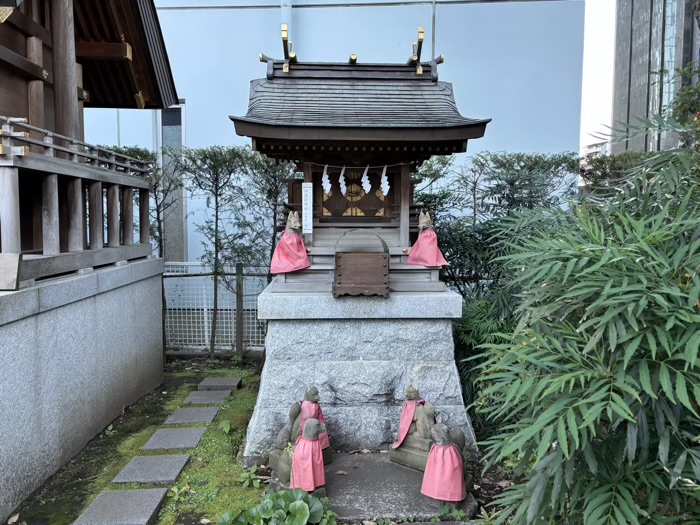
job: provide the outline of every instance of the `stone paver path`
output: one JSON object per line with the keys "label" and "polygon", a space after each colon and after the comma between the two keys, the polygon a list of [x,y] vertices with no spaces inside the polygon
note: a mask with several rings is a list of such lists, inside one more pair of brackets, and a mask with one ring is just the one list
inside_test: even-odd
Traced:
{"label": "stone paver path", "polygon": [[231,394],[231,390],[206,390],[204,391],[198,391],[192,392],[184,402],[184,404],[199,405],[220,404]]}
{"label": "stone paver path", "polygon": [[138,490],[125,490],[105,491],[101,493],[78,519],[73,525],[149,525],[154,523],[161,504],[167,493],[167,489],[140,489]]}
{"label": "stone paver path", "polygon": [[142,448],[142,450],[173,450],[178,449],[187,450],[197,448],[202,436],[207,429],[205,428],[176,428],[174,429],[163,429],[157,430],[149,440]]}
{"label": "stone paver path", "polygon": [[202,391],[213,390],[234,390],[241,387],[241,379],[233,377],[207,377],[198,385],[198,390]]}
{"label": "stone paver path", "polygon": [[132,459],[117,476],[113,479],[112,483],[132,483],[155,484],[161,485],[174,483],[182,470],[190,458],[190,455],[158,455],[156,456],[138,456]]}
{"label": "stone paver path", "polygon": [[[158,511],[167,493],[166,487],[157,489],[111,490],[101,492],[73,525],[152,525],[157,518]],[[138,456],[132,459],[114,479],[113,483],[173,484],[189,459],[189,454],[181,455],[162,455]],[[182,449],[187,450],[196,448],[207,428],[173,428],[157,430],[142,449],[149,451]],[[231,392],[241,386],[241,378],[208,377],[198,385],[199,391],[187,397],[186,404],[221,404]],[[164,425],[179,424],[212,423],[219,410],[218,406],[207,408],[179,408],[165,420]]]}

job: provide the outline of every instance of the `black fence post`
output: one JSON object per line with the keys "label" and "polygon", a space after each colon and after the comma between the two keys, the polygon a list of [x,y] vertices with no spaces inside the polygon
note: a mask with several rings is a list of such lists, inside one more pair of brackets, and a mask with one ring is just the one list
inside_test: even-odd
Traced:
{"label": "black fence post", "polygon": [[236,307],[235,330],[235,350],[238,355],[243,356],[243,316],[244,300],[243,263],[236,263],[236,280],[235,284],[236,294]]}

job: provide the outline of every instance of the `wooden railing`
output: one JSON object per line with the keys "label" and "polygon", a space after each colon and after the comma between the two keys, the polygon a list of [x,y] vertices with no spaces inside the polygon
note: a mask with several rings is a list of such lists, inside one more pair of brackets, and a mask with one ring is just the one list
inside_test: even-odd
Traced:
{"label": "wooden railing", "polygon": [[38,153],[51,157],[65,158],[74,162],[114,172],[141,177],[146,177],[151,173],[154,163],[137,159],[63,135],[27,124],[26,119],[0,116],[0,137],[2,141],[0,148],[0,158],[14,156],[27,156],[31,153]]}
{"label": "wooden railing", "polygon": [[[149,199],[154,163],[137,159],[27,124],[25,120],[0,116],[0,257],[21,254],[18,280],[38,279],[77,270],[145,257],[151,254],[149,234]],[[134,200],[139,205],[139,241],[134,243]],[[0,269],[7,272],[8,266],[0,261]]]}

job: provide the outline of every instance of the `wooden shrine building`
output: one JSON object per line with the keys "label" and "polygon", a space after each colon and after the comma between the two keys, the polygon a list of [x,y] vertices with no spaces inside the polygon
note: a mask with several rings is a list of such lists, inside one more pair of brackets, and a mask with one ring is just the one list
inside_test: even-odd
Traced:
{"label": "wooden shrine building", "polygon": [[149,109],[166,108],[178,100],[153,0],[0,0],[0,362],[4,377],[0,385],[0,522],[4,523],[16,507],[130,405],[162,382],[163,356],[161,296],[163,261],[153,257],[149,234],[150,164],[84,142],[83,115],[84,107]]}
{"label": "wooden shrine building", "polygon": [[289,191],[290,206],[301,213],[302,182],[313,182],[313,232],[304,236],[312,268],[277,277],[271,288],[273,292],[331,291],[334,256],[337,241],[347,230],[359,228],[367,232],[345,236],[341,246],[366,251],[380,248],[377,239],[368,232],[377,233],[387,243],[391,256],[390,291],[441,291],[445,288],[438,278],[439,269],[405,265],[417,232],[418,209],[414,204],[415,171],[422,162],[433,156],[466,152],[469,139],[481,138],[489,121],[466,118],[458,112],[451,83],[438,80],[438,65],[444,61],[443,56],[421,62],[422,28],[412,56],[404,64],[363,64],[353,54],[347,63],[307,63],[299,61],[289,44],[283,27],[284,60],[275,60],[260,54],[260,59],[267,64],[267,77],[251,81],[248,112],[244,117],[232,117],[237,134],[252,138],[253,149],[273,158],[294,162],[305,178],[291,181]]}
{"label": "wooden shrine building", "polygon": [[[153,0],[12,0],[9,7],[0,8],[0,252],[5,264],[0,267],[0,289],[14,289],[8,254],[22,255],[18,280],[26,281],[151,255],[148,229],[149,165],[84,142],[83,111],[84,107],[151,109],[166,108],[178,102],[177,95]],[[133,197],[138,191],[142,203],[140,237],[134,240]],[[106,226],[103,218],[104,207],[107,211]]]}

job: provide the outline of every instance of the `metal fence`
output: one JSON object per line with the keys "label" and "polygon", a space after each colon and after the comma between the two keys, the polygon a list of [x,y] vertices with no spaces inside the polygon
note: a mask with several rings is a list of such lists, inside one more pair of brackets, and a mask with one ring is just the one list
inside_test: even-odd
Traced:
{"label": "metal fence", "polygon": [[[205,352],[210,348],[214,289],[212,271],[200,263],[165,263],[164,288],[166,308],[165,315],[165,331],[166,349],[170,351],[193,352]],[[226,268],[224,278],[219,281],[215,349],[220,352],[254,352],[263,350],[266,330],[266,323],[257,319],[257,298],[267,285],[267,268],[238,266]]]}

